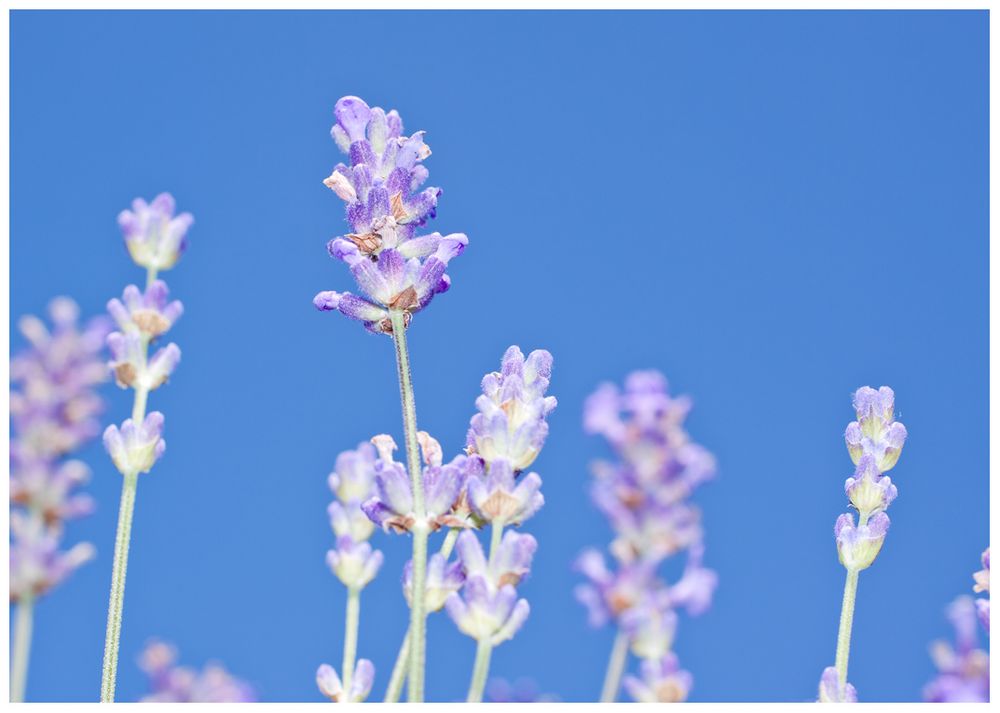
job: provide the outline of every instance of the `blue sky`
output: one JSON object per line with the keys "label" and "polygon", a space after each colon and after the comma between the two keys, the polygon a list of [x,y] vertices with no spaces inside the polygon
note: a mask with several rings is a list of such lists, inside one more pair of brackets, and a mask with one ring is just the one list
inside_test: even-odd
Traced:
{"label": "blue sky", "polygon": [[[607,542],[609,531],[587,498],[588,461],[607,453],[581,429],[581,403],[597,384],[639,368],[657,368],[696,402],[688,430],[719,459],[719,477],[697,493],[706,526],[707,562],[721,577],[715,605],[698,620],[682,618],[675,649],[695,678],[692,701],[809,700],[833,655],[843,579],[831,533],[852,468],[841,438],[855,387],[891,384],[910,437],[893,477],[900,490],[884,552],[861,580],[850,675],[864,701],[915,700],[933,672],[926,645],[949,632],[942,608],[969,587],[988,536],[988,15],[984,12],[497,13],[493,12],[21,12],[11,18],[11,306],[13,315],[41,312],[51,295],[70,294],[91,314],[141,275],[122,247],[114,216],[134,198],[169,190],[196,219],[187,255],[165,278],[187,309],[172,335],[185,354],[173,380],[150,399],[166,416],[167,456],[139,485],[122,643],[118,697],[134,701],[145,689],[135,659],[150,636],[173,641],[187,664],[219,659],[255,685],[264,700],[321,700],[312,677],[319,662],[339,663],[345,591],[326,569],[328,474],[337,453],[379,432],[401,433],[391,342],[309,304],[316,290],[350,288],[347,270],[326,256],[325,241],[345,230],[340,201],[320,183],[341,157],[328,135],[335,100],[348,93],[401,112],[408,130],[428,130],[430,183],[444,188],[433,230],[468,233],[470,247],[452,266],[453,289],[414,319],[410,337],[420,424],[453,453],[461,448],[481,375],[496,368],[507,345],[549,349],[556,359],[551,391],[560,399],[537,469],[545,481],[546,508],[525,527],[540,540],[533,576],[522,589],[534,609],[523,631],[495,652],[493,672],[508,677],[529,676],[566,701],[595,699],[613,634],[587,629],[569,563],[583,547]],[[99,512],[69,528],[70,540],[92,540],[100,554],[38,607],[28,700],[97,700],[119,479],[97,443],[85,451]],[[387,563],[363,596],[360,654],[375,661],[379,696],[406,623],[398,579],[408,542],[377,535]],[[458,699],[467,687],[474,644],[440,614],[430,620],[428,694],[436,700]],[[108,421],[125,417],[130,395],[108,386]]]}

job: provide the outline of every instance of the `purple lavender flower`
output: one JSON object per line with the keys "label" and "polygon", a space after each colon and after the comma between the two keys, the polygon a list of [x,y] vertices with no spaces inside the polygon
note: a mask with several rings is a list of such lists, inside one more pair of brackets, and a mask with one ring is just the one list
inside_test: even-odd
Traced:
{"label": "purple lavender flower", "polygon": [[177,653],[175,648],[163,642],[151,641],[140,655],[139,665],[148,677],[150,693],[142,698],[141,702],[185,703],[190,702],[215,703],[229,702],[240,703],[257,701],[251,685],[235,677],[219,664],[210,663],[200,672],[190,668],[176,665]]}
{"label": "purple lavender flower", "polygon": [[183,306],[179,300],[169,301],[169,289],[163,280],[155,280],[142,292],[134,285],[127,286],[123,293],[122,300],[112,299],[107,304],[108,311],[122,332],[127,333],[135,332],[148,338],[155,338],[169,330],[183,312]]}
{"label": "purple lavender flower", "polygon": [[68,460],[58,463],[37,459],[23,461],[14,456],[11,463],[10,502],[39,512],[47,523],[53,524],[91,514],[95,507],[93,499],[89,495],[73,492],[89,480],[90,470],[82,461]]}
{"label": "purple lavender flower", "polygon": [[874,561],[882,547],[889,525],[889,517],[883,512],[877,512],[866,524],[855,526],[853,515],[848,513],[841,515],[836,522],[835,531],[839,557],[842,565],[849,570],[858,571],[868,568]]}
{"label": "purple lavender flower", "polygon": [[[448,563],[442,554],[436,553],[430,557],[427,567],[425,605],[428,612],[436,612],[443,608],[446,600],[451,594],[460,590],[465,581],[466,576],[459,561]],[[412,606],[413,583],[412,570],[412,559],[405,565],[402,579],[404,595],[408,604]]]}
{"label": "purple lavender flower", "polygon": [[841,687],[838,673],[836,667],[826,667],[820,679],[818,699],[820,703],[856,703],[858,699],[856,691],[853,685],[846,683]]}
{"label": "purple lavender flower", "polygon": [[[378,453],[375,474],[376,495],[363,504],[362,508],[372,521],[387,531],[405,532],[410,530],[416,522],[411,485],[405,466],[392,458],[397,447],[393,439],[385,434],[371,438]],[[459,455],[446,465],[442,461],[442,453],[439,443],[425,432],[419,432],[418,437],[425,466],[422,475],[424,485],[425,507],[428,526],[435,530],[441,527],[469,527],[464,516],[456,513],[465,485],[468,457]]]}
{"label": "purple lavender flower", "polygon": [[328,551],[327,556],[327,563],[331,570],[346,587],[361,589],[373,580],[381,566],[383,561],[383,555],[379,550],[374,550],[368,542],[356,542],[348,534],[337,538],[337,547]]}
{"label": "purple lavender flower", "polygon": [[536,473],[530,473],[515,481],[515,473],[506,459],[500,459],[494,462],[485,471],[483,461],[473,456],[469,461],[467,487],[468,499],[474,513],[483,523],[520,524],[535,514],[544,505],[544,498],[540,491],[542,483],[540,476]]}
{"label": "purple lavender flower", "polygon": [[316,677],[317,686],[322,694],[334,702],[363,702],[369,694],[374,680],[375,668],[371,661],[366,659],[359,659],[356,665],[350,684],[350,690],[345,694],[341,680],[333,668],[326,664],[321,664],[317,670]]}
{"label": "purple lavender flower", "polygon": [[510,469],[518,473],[532,464],[540,451],[548,433],[547,417],[558,404],[554,396],[545,396],[551,376],[553,358],[547,350],[533,350],[526,359],[518,346],[510,346],[504,354],[500,371],[487,374],[482,381],[483,395],[476,399],[477,414],[471,419],[467,440],[468,452],[477,455],[489,466],[500,460],[505,461]]}
{"label": "purple lavender flower", "polygon": [[641,678],[626,676],[623,680],[623,685],[631,697],[637,702],[652,703],[674,703],[686,701],[693,684],[693,679],[690,673],[680,668],[677,657],[672,652],[659,659],[646,659],[641,664]]}
{"label": "purple lavender flower", "polygon": [[376,455],[376,451],[371,442],[361,442],[355,450],[344,451],[338,455],[335,464],[334,471],[328,476],[328,483],[331,490],[340,502],[362,502],[368,499],[374,491]]}
{"label": "purple lavender flower", "polygon": [[169,193],[161,193],[148,204],[141,198],[136,198],[132,204],[132,210],[123,210],[118,217],[118,223],[123,233],[128,250],[135,263],[152,271],[166,270],[172,268],[186,248],[186,233],[194,221],[190,213],[185,213],[175,216],[175,200]]}
{"label": "purple lavender flower", "polygon": [[[683,700],[691,684],[689,673],[680,670],[671,650],[677,624],[677,608],[685,608],[691,616],[708,610],[717,582],[717,574],[701,565],[704,550],[700,511],[687,501],[696,487],[715,476],[715,459],[705,448],[692,442],[683,425],[692,404],[688,398],[670,396],[664,376],[656,371],[635,371],[626,378],[624,391],[612,384],[603,384],[587,399],[584,411],[584,430],[603,435],[618,457],[614,462],[600,461],[594,464],[593,501],[608,519],[615,534],[609,549],[616,562],[611,568],[597,549],[586,550],[575,565],[590,581],[575,588],[576,598],[587,608],[589,623],[596,627],[613,621],[635,656],[643,660],[643,678],[629,677],[628,690],[638,700]],[[658,575],[659,565],[670,556],[687,552],[685,573],[671,586]],[[614,700],[618,680],[609,680],[601,699]]]}
{"label": "purple lavender flower", "polygon": [[[982,554],[982,559],[983,569],[973,574],[975,583],[973,590],[978,593],[985,592],[989,593],[990,589],[989,581],[990,573],[990,550],[988,547]],[[990,600],[983,598],[976,598],[976,605],[979,617],[981,622],[989,635],[990,629]]]}
{"label": "purple lavender flower", "polygon": [[346,316],[362,321],[370,331],[390,333],[389,310],[403,311],[407,322],[411,315],[427,306],[436,294],[446,291],[451,281],[445,271],[449,261],[463,251],[468,241],[464,234],[416,236],[416,229],[434,215],[439,189],[431,188],[417,191],[429,174],[420,162],[431,154],[419,132],[408,138],[402,135],[402,123],[398,113],[370,107],[358,97],[344,97],[338,101],[334,111],[338,121],[331,132],[339,147],[350,156],[350,167],[340,163],[324,183],[347,203],[347,219],[353,232],[329,242],[328,249],[331,256],[347,264],[361,289],[369,299],[332,291],[319,292],[313,304],[322,311],[338,310]]}
{"label": "purple lavender flower", "polygon": [[972,597],[962,595],[947,608],[947,614],[956,634],[954,646],[942,641],[933,642],[930,654],[940,674],[924,688],[924,699],[929,702],[989,702],[989,657],[987,651],[977,648],[977,612]]}
{"label": "purple lavender flower", "polygon": [[104,444],[115,465],[123,475],[130,474],[147,473],[163,454],[167,445],[161,436],[164,422],[163,413],[154,411],[148,414],[142,423],[136,426],[131,419],[125,420],[120,429],[114,425],[108,426],[104,433]]}
{"label": "purple lavender flower", "polygon": [[498,588],[509,585],[516,586],[529,574],[533,555],[537,548],[537,542],[533,536],[508,530],[503,536],[493,556],[488,559],[477,537],[470,531],[465,531],[459,535],[456,546],[462,568],[467,576],[483,576],[490,584]]}
{"label": "purple lavender flower", "polygon": [[905,427],[900,423],[894,421],[894,391],[885,385],[877,390],[867,386],[858,389],[854,396],[853,401],[857,416],[857,421],[850,423],[845,431],[845,440],[852,459],[856,465],[860,464],[863,455],[868,455],[874,459],[877,470],[881,473],[888,471],[896,464],[907,435]]}
{"label": "purple lavender flower", "polygon": [[181,354],[180,349],[175,343],[171,343],[160,349],[147,360],[146,355],[146,338],[135,332],[123,333],[113,332],[107,336],[107,344],[112,356],[109,366],[115,375],[116,383],[123,388],[130,387],[147,391],[154,390],[167,381],[179,362]]}
{"label": "purple lavender flower", "polygon": [[95,551],[91,543],[78,543],[66,551],[59,551],[61,531],[58,526],[45,524],[42,519],[30,516],[19,510],[12,510],[10,514],[11,541],[10,546],[10,598],[12,602],[18,602],[44,594],[60,583],[74,570],[94,557]]}
{"label": "purple lavender flower", "polygon": [[491,583],[487,577],[480,575],[468,576],[461,593],[453,593],[447,598],[445,606],[449,615],[461,632],[477,640],[488,639],[492,646],[496,646],[514,636],[526,620],[530,612],[530,606],[525,599],[518,600],[515,586],[505,585],[498,588]]}

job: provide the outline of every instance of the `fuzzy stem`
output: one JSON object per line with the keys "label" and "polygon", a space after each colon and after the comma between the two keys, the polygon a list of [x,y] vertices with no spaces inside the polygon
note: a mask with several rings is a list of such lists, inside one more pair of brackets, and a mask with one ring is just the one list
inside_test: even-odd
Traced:
{"label": "fuzzy stem", "polygon": [[124,598],[124,594],[130,537],[136,495],[137,473],[124,474],[115,544],[105,647],[102,673],[101,702],[113,702],[115,690]]}
{"label": "fuzzy stem", "polygon": [[627,634],[619,629],[616,635],[607,667],[601,695],[600,702],[614,702],[617,697],[621,680],[627,661],[629,645],[629,640]]}
{"label": "fuzzy stem", "polygon": [[348,596],[346,605],[345,630],[342,669],[342,683],[345,693],[345,699],[349,695],[355,664],[360,613],[360,590],[356,587],[348,587]]}
{"label": "fuzzy stem", "polygon": [[[403,686],[409,654],[410,636],[409,625],[400,647],[385,694],[384,702],[391,703],[398,702]],[[451,554],[460,531],[458,528],[450,528],[439,551],[446,561]]]}
{"label": "fuzzy stem", "polygon": [[482,701],[484,691],[489,669],[491,655],[493,647],[489,636],[478,640],[472,678],[466,702],[477,703]]}
{"label": "fuzzy stem", "polygon": [[31,645],[33,622],[34,596],[29,592],[18,601],[16,617],[16,628],[14,633],[13,648],[11,663],[10,698],[11,702],[24,702]]}
{"label": "fuzzy stem", "polygon": [[844,589],[841,614],[838,634],[835,664],[838,675],[839,686],[842,691],[846,685],[851,635],[859,575],[859,571],[848,569]]}
{"label": "fuzzy stem", "polygon": [[417,436],[416,411],[406,337],[405,313],[398,310],[391,310],[390,317],[395,348],[403,418],[405,448],[413,495],[415,523],[412,529],[413,545],[413,587],[410,628],[411,638],[408,679],[408,701],[421,702],[423,698],[426,639],[425,634],[426,612],[425,599],[427,552],[429,529],[426,519],[420,455]]}

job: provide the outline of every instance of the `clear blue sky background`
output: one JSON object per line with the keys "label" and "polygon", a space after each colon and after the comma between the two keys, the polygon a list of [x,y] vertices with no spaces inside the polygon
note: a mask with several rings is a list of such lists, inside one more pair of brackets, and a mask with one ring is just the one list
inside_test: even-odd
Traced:
{"label": "clear blue sky background", "polygon": [[[135,661],[148,636],[172,640],[193,665],[216,657],[253,683],[265,700],[320,700],[312,678],[319,662],[340,663],[344,590],[328,571],[327,475],[337,453],[377,433],[401,433],[391,342],[310,305],[315,291],[352,286],[347,270],[326,256],[325,241],[345,230],[341,202],[320,183],[341,157],[328,135],[335,101],[347,93],[402,112],[407,129],[429,131],[431,184],[445,188],[434,230],[467,232],[471,246],[452,266],[453,290],[414,320],[411,337],[420,422],[453,454],[461,448],[480,380],[512,342],[555,354],[552,391],[560,401],[538,469],[545,481],[546,507],[526,528],[540,540],[534,575],[522,590],[534,607],[526,629],[494,654],[496,675],[530,677],[565,700],[595,699],[612,632],[589,630],[572,595],[571,561],[584,546],[606,543],[609,531],[586,497],[589,460],[605,453],[602,443],[581,433],[581,402],[598,383],[640,367],[660,369],[697,403],[689,431],[719,457],[720,477],[699,492],[707,533],[707,561],[722,577],[714,608],[698,620],[682,619],[675,647],[696,680],[692,700],[809,700],[833,655],[843,578],[831,533],[852,468],[841,438],[856,386],[891,384],[910,437],[893,478],[899,486],[889,538],[876,566],[862,574],[850,676],[865,701],[915,700],[933,672],[926,645],[949,631],[941,610],[956,595],[968,592],[988,535],[988,18],[986,13],[424,13],[16,12],[12,18],[12,312],[41,312],[52,294],[72,294],[90,314],[141,275],[123,249],[114,217],[133,197],[168,190],[196,217],[188,253],[166,279],[188,310],[172,334],[185,355],[173,381],[150,399],[167,417],[168,455],[140,484],[122,640],[119,697],[135,700],[146,686]],[[28,695],[35,700],[96,700],[120,479],[97,444],[87,450],[99,512],[70,528],[70,538],[96,542],[99,557],[39,606]],[[379,535],[387,565],[363,598],[360,654],[376,662],[380,695],[406,622],[398,581],[407,540]],[[440,614],[431,620],[428,691],[436,699],[459,699],[467,686],[474,644]],[[108,386],[110,420],[126,415],[130,395]]]}

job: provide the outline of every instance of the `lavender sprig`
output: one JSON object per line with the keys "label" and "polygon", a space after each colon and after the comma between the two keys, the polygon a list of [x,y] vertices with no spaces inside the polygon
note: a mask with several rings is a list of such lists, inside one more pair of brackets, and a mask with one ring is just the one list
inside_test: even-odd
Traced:
{"label": "lavender sprig", "polygon": [[[602,703],[616,700],[630,652],[642,660],[641,678],[626,677],[626,689],[635,700],[668,702],[685,700],[691,687],[691,674],[680,669],[672,648],[679,607],[696,616],[708,609],[718,579],[714,572],[702,566],[703,548],[700,512],[688,500],[695,488],[714,476],[716,462],[709,452],[692,441],[682,426],[691,406],[688,398],[670,396],[665,378],[656,371],[635,371],[627,377],[624,391],[606,383],[586,400],[584,415],[584,430],[604,436],[617,455],[615,462],[599,461],[594,465],[593,501],[608,519],[616,536],[609,547],[615,566],[609,567],[603,553],[593,548],[582,552],[575,565],[590,581],[577,587],[576,598],[587,608],[589,624],[598,627],[613,621],[617,630],[601,694]],[[658,574],[659,565],[667,558],[686,551],[687,563],[681,579],[669,586]]]}
{"label": "lavender sprig", "polygon": [[133,200],[132,209],[123,211],[118,219],[129,254],[137,265],[146,269],[146,286],[144,292],[134,285],[126,286],[121,299],[110,299],[107,309],[119,328],[106,337],[112,358],[109,365],[120,388],[133,388],[134,396],[132,415],[119,426],[111,425],[104,432],[104,443],[114,464],[124,477],[116,533],[101,688],[101,702],[114,702],[129,542],[139,473],[147,473],[164,452],[165,443],[161,436],[165,419],[160,412],[146,413],[148,394],[165,383],[180,361],[180,349],[172,342],[149,355],[150,345],[166,333],[184,311],[179,301],[169,301],[167,284],[157,278],[158,272],[174,267],[186,247],[186,232],[194,220],[188,212],[175,216],[175,204],[172,195],[163,192],[148,204],[141,197]]}
{"label": "lavender sprig", "polygon": [[384,556],[367,542],[374,531],[374,525],[362,509],[362,504],[375,492],[376,450],[371,443],[361,443],[356,450],[342,452],[337,458],[334,471],[329,475],[328,484],[336,499],[328,506],[328,514],[336,539],[336,548],[327,552],[327,562],[331,570],[346,587],[348,593],[345,617],[345,632],[342,667],[343,681],[337,676],[335,669],[324,663],[317,670],[317,683],[322,693],[333,700],[341,700],[346,694],[351,701],[364,700],[370,690],[374,675],[374,667],[371,662],[363,659],[355,663],[360,612],[360,591],[372,581],[381,567]]}
{"label": "lavender sprig", "polygon": [[35,316],[22,317],[18,326],[30,345],[11,359],[10,409],[12,432],[10,443],[10,601],[17,606],[11,658],[11,701],[23,701],[26,686],[35,601],[65,579],[74,570],[95,555],[91,543],[79,543],[64,551],[60,550],[64,522],[90,514],[95,506],[89,496],[75,491],[89,479],[89,470],[83,462],[64,458],[94,437],[99,431],[98,417],[104,402],[95,389],[108,378],[101,356],[109,325],[105,318],[96,318],[81,327],[78,323],[79,309],[71,299],[62,297],[50,301],[51,329]]}
{"label": "lavender sprig", "polygon": [[464,235],[416,234],[416,229],[434,216],[439,189],[418,190],[429,174],[421,162],[431,154],[420,132],[406,138],[399,113],[370,107],[361,98],[348,96],[338,100],[334,111],[337,121],[331,133],[339,148],[350,157],[350,166],[339,164],[324,182],[347,204],[346,215],[353,231],[328,243],[329,255],[346,263],[366,298],[328,290],[315,295],[314,306],[323,311],[337,310],[348,317],[362,321],[369,331],[390,334],[394,341],[402,408],[407,469],[409,476],[412,520],[408,526],[413,541],[412,574],[414,584],[408,650],[408,700],[422,702],[424,682],[427,556],[428,537],[433,526],[427,516],[417,434],[416,411],[406,334],[412,315],[428,306],[434,296],[449,289],[450,279],[444,272],[450,260],[463,252],[468,241]]}
{"label": "lavender sprig", "polygon": [[838,635],[835,665],[824,670],[819,687],[819,702],[853,702],[857,700],[856,691],[847,678],[850,643],[859,573],[871,565],[881,550],[890,522],[885,511],[897,496],[897,488],[885,473],[896,465],[907,436],[906,428],[894,419],[894,391],[886,385],[876,389],[866,386],[856,390],[853,399],[857,420],[849,423],[844,435],[849,454],[856,467],[855,474],[845,482],[845,490],[851,505],[858,513],[857,524],[852,513],[845,513],[838,517],[834,530],[840,562],[847,570]]}

